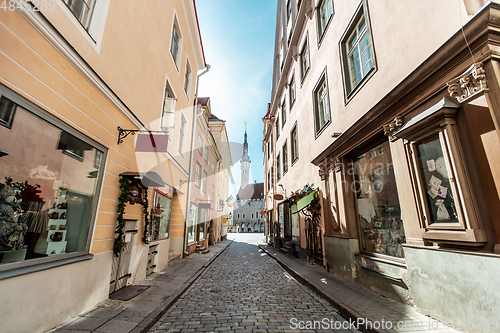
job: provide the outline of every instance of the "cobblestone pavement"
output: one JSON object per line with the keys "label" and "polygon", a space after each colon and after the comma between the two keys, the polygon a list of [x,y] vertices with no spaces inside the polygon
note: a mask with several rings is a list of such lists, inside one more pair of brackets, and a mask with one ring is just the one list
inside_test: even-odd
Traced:
{"label": "cobblestone pavement", "polygon": [[[294,331],[313,332],[318,331],[351,332],[353,330],[339,329],[320,330],[317,328],[340,328],[341,323],[348,323],[335,309],[289,275],[254,244],[250,244],[237,239],[209,268],[148,332],[212,332],[225,331],[248,332],[279,332]],[[306,324],[313,325],[313,321],[319,321],[323,326],[316,326],[316,331]],[[301,331],[297,325],[302,322]]]}

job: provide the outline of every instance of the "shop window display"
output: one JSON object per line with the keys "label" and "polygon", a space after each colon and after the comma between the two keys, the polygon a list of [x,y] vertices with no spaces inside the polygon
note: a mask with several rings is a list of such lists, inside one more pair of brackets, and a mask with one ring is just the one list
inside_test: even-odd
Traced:
{"label": "shop window display", "polygon": [[363,251],[391,256],[400,258],[404,258],[402,243],[405,244],[405,235],[401,215],[401,211],[396,186],[389,143],[385,142],[356,157],[355,162],[355,180],[352,187],[356,194],[359,226],[361,238],[361,246]]}
{"label": "shop window display", "polygon": [[151,223],[150,230],[149,241],[153,241],[168,238],[169,236],[169,228],[171,215],[172,199],[171,194],[160,191],[156,189],[154,193],[153,205],[151,207]]}
{"label": "shop window display", "polygon": [[[23,108],[2,96],[2,104],[15,106],[9,117],[10,126],[0,126],[0,149],[2,153],[0,160],[0,260],[2,264],[71,253],[88,251],[90,230],[98,181],[101,169],[102,151],[89,144],[90,140],[83,140],[72,134],[72,130],[68,128],[63,129],[45,120],[45,115],[40,111],[33,113]],[[67,152],[78,152],[78,159]]]}
{"label": "shop window display", "polygon": [[421,177],[424,182],[427,194],[426,195],[427,206],[429,210],[430,218],[429,224],[438,223],[459,223],[456,203],[454,197],[454,192],[450,178],[452,178],[446,163],[439,137],[437,135],[418,144],[418,157]]}

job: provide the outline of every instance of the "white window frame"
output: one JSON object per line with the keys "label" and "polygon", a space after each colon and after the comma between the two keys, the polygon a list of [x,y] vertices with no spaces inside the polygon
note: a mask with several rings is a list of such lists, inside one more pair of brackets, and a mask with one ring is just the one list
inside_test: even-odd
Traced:
{"label": "white window frame", "polygon": [[205,170],[203,170],[202,186],[202,190],[205,194],[207,191],[207,171]]}
{"label": "white window frame", "polygon": [[[95,7],[98,0],[72,0],[74,1],[66,0],[62,0],[68,8],[82,26],[87,32],[89,32],[92,21],[93,16]],[[78,14],[73,10],[77,9],[70,6],[81,2],[82,6],[80,9]],[[87,16],[85,18],[82,11],[84,8],[88,8]]]}
{"label": "white window frame", "polygon": [[200,163],[198,162],[196,162],[195,173],[195,186],[199,188],[201,187],[201,176],[202,168]]}
{"label": "white window frame", "polygon": [[[301,82],[303,82],[309,71],[311,67],[310,51],[308,35],[307,35],[301,48],[300,55],[300,60],[301,78]],[[307,65],[307,68],[304,68],[304,65]],[[304,63],[304,59],[306,60]]]}
{"label": "white window frame", "polygon": [[208,146],[205,146],[204,149],[204,154],[203,154],[205,162],[209,163],[208,162]]}
{"label": "white window frame", "polygon": [[184,79],[184,91],[188,100],[190,99],[190,94],[191,82],[192,72],[188,57],[187,59],[186,57],[186,63]]}
{"label": "white window frame", "polygon": [[[372,36],[369,16],[366,4],[366,0],[362,1],[350,22],[340,41],[341,56],[345,95],[345,105],[350,100],[377,70],[376,58]],[[356,51],[359,56],[355,61],[360,67],[360,77],[359,81],[354,77],[351,69],[355,68],[354,59],[351,62],[351,58]],[[366,61],[364,67],[362,59],[364,52],[370,52],[370,56]],[[368,42],[367,46],[362,51],[360,43],[364,40]],[[349,45],[356,35],[355,41],[350,48]],[[364,25],[360,28],[360,23],[364,19]],[[368,63],[372,64],[368,68]]]}
{"label": "white window frame", "polygon": [[[297,121],[292,128],[290,132],[291,152],[291,158],[292,166],[299,158],[299,145],[298,130],[298,126]],[[294,139],[293,134],[294,130],[296,133],[296,140],[295,142],[296,148],[294,148]],[[296,156],[294,157],[294,151]]]}
{"label": "white window frame", "polygon": [[290,80],[289,87],[289,110],[291,111],[296,99],[295,80],[295,74],[293,73]]}
{"label": "white window frame", "polygon": [[281,125],[283,129],[284,127],[284,126],[286,123],[287,117],[286,102],[286,98],[285,96],[281,105]]}
{"label": "white window frame", "polygon": [[185,154],[186,134],[188,121],[183,112],[181,112],[181,116],[179,130],[179,131],[178,152],[183,159],[185,158]]}
{"label": "white window frame", "polygon": [[168,136],[169,141],[172,141],[173,132],[175,125],[175,114],[177,99],[168,79],[167,75],[166,77],[164,91],[162,107],[161,114],[160,126],[160,130],[165,132]]}
{"label": "white window frame", "polygon": [[[315,133],[316,139],[328,125],[331,121],[331,120],[328,85],[327,78],[326,67],[321,75],[319,80],[315,87],[313,92],[314,110],[314,123]],[[327,109],[323,114],[324,121],[322,125],[320,122],[320,106],[323,101],[324,103],[323,110]],[[318,94],[322,91],[321,95]],[[323,86],[325,88],[322,90]]]}
{"label": "white window frame", "polygon": [[318,37],[318,43],[321,43],[330,22],[334,14],[333,0],[324,0],[318,5],[317,9]]}
{"label": "white window frame", "polygon": [[[170,43],[169,50],[177,70],[177,72],[179,72],[180,66],[180,62],[182,50],[182,40],[183,42],[182,34],[177,18],[177,16],[174,11],[174,17],[172,27],[172,31],[170,37]],[[174,44],[174,33],[177,32],[178,36],[176,45],[177,45],[176,53],[174,54],[173,46]]]}
{"label": "white window frame", "polygon": [[199,154],[203,156],[203,139],[200,134],[199,136],[198,134],[198,149],[197,149],[199,153]]}

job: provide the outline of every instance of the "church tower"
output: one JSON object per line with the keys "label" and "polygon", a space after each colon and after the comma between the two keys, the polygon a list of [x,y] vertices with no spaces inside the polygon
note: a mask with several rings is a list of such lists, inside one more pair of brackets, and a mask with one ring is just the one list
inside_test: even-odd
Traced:
{"label": "church tower", "polygon": [[251,161],[248,155],[248,144],[247,140],[246,123],[245,126],[245,130],[243,148],[243,155],[241,159],[240,166],[241,164],[241,182],[240,189],[244,188],[248,185],[249,181],[249,177],[250,167]]}

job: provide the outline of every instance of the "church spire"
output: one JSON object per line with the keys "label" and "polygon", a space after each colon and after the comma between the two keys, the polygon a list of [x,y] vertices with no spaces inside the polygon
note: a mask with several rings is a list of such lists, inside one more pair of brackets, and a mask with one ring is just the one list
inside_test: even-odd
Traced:
{"label": "church spire", "polygon": [[244,141],[243,146],[243,155],[242,155],[240,167],[241,167],[241,181],[240,188],[244,188],[248,185],[249,181],[249,179],[250,165],[251,161],[248,154],[248,144],[247,137],[246,122],[245,125]]}

